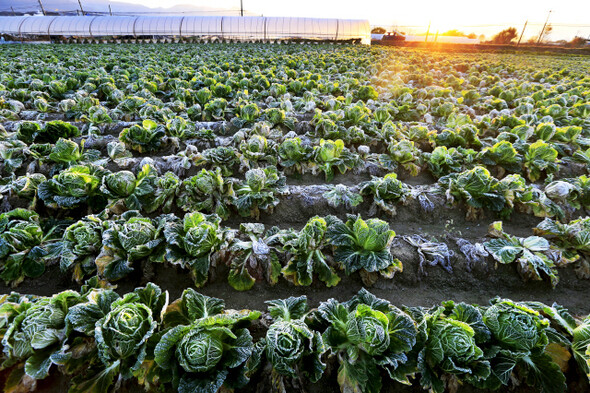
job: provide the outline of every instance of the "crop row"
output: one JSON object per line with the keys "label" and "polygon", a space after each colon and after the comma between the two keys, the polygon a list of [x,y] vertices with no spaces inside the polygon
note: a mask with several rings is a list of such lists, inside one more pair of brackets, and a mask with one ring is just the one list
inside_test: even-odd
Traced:
{"label": "crop row", "polygon": [[[18,176],[8,176],[3,179],[0,188],[4,210],[10,209],[12,205],[42,212],[47,211],[76,216],[84,215],[88,212],[100,213],[104,209],[118,213],[128,210],[139,210],[144,213],[194,211],[217,214],[226,221],[234,212],[243,217],[259,218],[261,212],[272,213],[274,208],[286,198],[310,199],[315,187],[288,186],[286,176],[273,165],[248,170],[242,180],[225,175],[227,167],[221,162],[228,164],[225,148],[217,148],[177,159],[172,165],[189,168],[196,162],[200,166],[207,161],[211,170],[203,168],[193,176],[178,176],[172,170],[160,175],[157,166],[170,166],[167,162],[146,158],[133,164],[134,170],[109,170],[104,168],[129,159],[113,144],[110,159],[104,159],[91,150],[84,151],[73,141],[60,139],[48,151],[36,151],[38,159],[32,163],[45,170]],[[514,210],[540,217],[556,217],[561,220],[575,214],[583,214],[590,205],[590,182],[586,175],[551,181],[544,188],[529,184],[518,174],[497,178],[482,166],[476,166],[471,169],[441,177],[433,186],[411,186],[398,179],[394,172],[362,182],[356,186],[328,185],[322,196],[331,206],[351,211],[364,200],[372,204],[372,214],[379,211],[391,216],[396,215],[396,207],[417,200],[426,212],[435,208],[433,201],[437,195],[443,196],[450,205],[459,202],[467,203],[467,219],[474,220],[488,211],[508,219]],[[320,156],[333,146],[326,140],[319,148]],[[5,163],[22,164],[17,158],[13,158]],[[323,162],[322,168],[330,168],[332,164]],[[28,148],[19,148],[20,153]]]}
{"label": "crop row", "polygon": [[[333,216],[311,218],[300,230],[269,228],[260,223],[243,223],[238,230],[221,225],[221,218],[216,214],[206,215],[199,212],[188,213],[181,218],[172,213],[149,218],[132,209],[119,215],[105,211],[99,215],[90,215],[72,223],[43,220],[33,211],[18,208],[0,215],[0,277],[8,284],[17,285],[26,277],[37,277],[44,273],[46,263],[58,262],[62,271],[70,275],[80,284],[93,275],[106,284],[126,277],[136,268],[146,269],[148,264],[165,262],[189,271],[197,287],[204,285],[217,264],[229,265],[228,282],[236,290],[249,290],[258,280],[276,284],[281,276],[296,285],[309,286],[315,280],[323,281],[329,288],[341,281],[337,271],[343,270],[347,276],[358,271],[365,285],[373,285],[379,277],[390,279],[403,270],[403,262],[391,255],[392,244],[396,235],[387,222],[374,218],[363,220],[360,215],[349,215],[345,221]],[[501,220],[490,225],[489,234],[493,239],[481,244],[458,238],[457,244],[464,256],[472,263],[481,261],[490,256],[500,264],[515,264],[524,280],[549,280],[554,287],[559,280],[557,268],[573,264],[581,277],[589,277],[590,269],[586,258],[589,254],[590,218],[586,217],[565,224],[546,218],[534,230],[537,235],[521,238],[504,233]],[[419,273],[423,274],[426,266],[439,265],[450,273],[452,270],[451,260],[454,254],[447,244],[417,235],[400,237],[416,248],[420,258]]]}
{"label": "crop row", "polygon": [[345,303],[331,298],[310,311],[305,296],[268,301],[268,313],[260,323],[261,311],[227,310],[223,300],[203,295],[191,289],[186,289],[179,300],[169,303],[168,294],[152,283],[121,296],[111,289],[83,287],[81,292],[65,291],[46,298],[13,293],[2,296],[0,306],[0,331],[3,354],[2,369],[9,373],[3,391],[28,389],[57,370],[69,377],[70,392],[105,392],[120,388],[124,381],[131,380],[152,392],[172,387],[179,392],[217,392],[221,387],[240,388],[252,381],[272,380],[268,391],[281,392],[303,378],[310,384],[321,380],[328,363],[338,363],[337,379],[342,391],[381,392],[383,379],[409,385],[416,379],[423,388],[438,393],[453,389],[458,384],[468,384],[480,389],[497,390],[504,386],[527,385],[542,393],[563,392],[566,388],[565,372],[574,368],[580,379],[590,375],[590,318],[575,318],[562,306],[495,298],[486,307],[448,301],[432,308],[410,307],[399,308],[363,289]]}

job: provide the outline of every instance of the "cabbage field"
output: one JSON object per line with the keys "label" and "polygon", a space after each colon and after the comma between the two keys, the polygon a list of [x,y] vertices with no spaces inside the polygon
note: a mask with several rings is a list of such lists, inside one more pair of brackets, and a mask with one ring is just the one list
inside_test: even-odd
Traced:
{"label": "cabbage field", "polygon": [[418,49],[320,44],[216,44],[72,45],[5,45],[0,48],[0,277],[0,381],[4,392],[277,392],[368,393],[385,392],[578,392],[590,390],[590,105],[590,57],[542,54],[426,51]]}

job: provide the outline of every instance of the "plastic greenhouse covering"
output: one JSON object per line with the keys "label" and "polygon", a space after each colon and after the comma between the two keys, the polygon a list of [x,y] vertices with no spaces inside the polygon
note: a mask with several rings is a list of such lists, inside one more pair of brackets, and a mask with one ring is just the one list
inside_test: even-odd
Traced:
{"label": "plastic greenhouse covering", "polygon": [[0,33],[17,37],[40,36],[90,37],[145,36],[198,37],[214,37],[222,39],[243,40],[274,40],[297,39],[320,40],[360,40],[365,44],[370,44],[370,26],[368,20],[318,19],[314,18],[209,16],[140,16],[136,17],[124,16],[8,16],[0,18]]}

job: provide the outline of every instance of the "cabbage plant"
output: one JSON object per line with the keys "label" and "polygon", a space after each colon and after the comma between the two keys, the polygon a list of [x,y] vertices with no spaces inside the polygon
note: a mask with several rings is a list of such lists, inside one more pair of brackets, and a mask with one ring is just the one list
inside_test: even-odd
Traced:
{"label": "cabbage plant", "polygon": [[119,213],[126,208],[132,210],[141,210],[144,205],[153,203],[154,183],[157,176],[157,170],[152,166],[146,163],[136,175],[129,171],[120,171],[109,174],[103,177],[100,189],[103,194],[108,198],[108,208],[113,211]]}
{"label": "cabbage plant", "polygon": [[371,210],[374,213],[378,207],[387,213],[392,216],[396,216],[396,209],[395,204],[399,203],[403,203],[407,200],[411,193],[410,188],[404,183],[397,179],[397,175],[394,173],[390,173],[381,178],[373,177],[371,181],[364,182],[360,186],[360,192],[364,195],[371,195],[373,198],[373,206]]}
{"label": "cabbage plant", "polygon": [[279,201],[278,195],[283,195],[288,193],[285,176],[277,170],[275,166],[269,166],[265,168],[250,169],[245,175],[245,181],[239,185],[236,191],[236,197],[233,203],[237,209],[239,214],[244,217],[253,217],[259,220],[260,210],[271,213]]}
{"label": "cabbage plant", "polygon": [[102,210],[106,203],[106,199],[100,191],[100,187],[103,177],[110,173],[102,167],[91,164],[74,165],[62,171],[50,179],[39,184],[38,189],[38,197],[49,207],[55,209],[70,209],[86,205],[91,209]]}
{"label": "cabbage plant", "polygon": [[408,354],[416,343],[417,332],[416,327],[411,317],[387,301],[376,297],[365,289],[361,289],[351,300],[341,303],[333,299],[321,303],[317,311],[318,328],[323,332],[322,336],[324,343],[339,363],[338,382],[343,392],[353,392],[376,393],[382,391],[382,372],[390,378],[398,382],[409,384],[408,376],[412,374],[412,367],[405,367],[410,361]]}
{"label": "cabbage plant", "polygon": [[[344,143],[341,139],[333,140],[327,140],[321,139],[318,146],[314,146],[313,161],[317,166],[317,168],[324,172],[326,180],[328,182],[332,180],[334,176],[334,168],[338,169],[338,170],[342,175],[348,170],[354,168],[359,165],[359,157],[345,148]],[[315,173],[315,168],[313,168]]]}
{"label": "cabbage plant", "polygon": [[106,393],[120,388],[122,381],[138,376],[148,353],[148,343],[156,331],[162,315],[168,304],[168,292],[163,292],[156,284],[149,283],[146,287],[138,288],[122,297],[113,291],[100,289],[94,290],[87,295],[89,301],[72,306],[67,315],[67,320],[74,330],[86,336],[94,338],[94,347],[84,349],[91,353],[82,360],[76,358],[77,354],[69,353],[69,358],[66,362],[70,369],[77,370],[77,376],[73,378],[69,392],[87,392]]}
{"label": "cabbage plant", "polygon": [[579,260],[584,255],[590,254],[590,217],[586,217],[574,220],[567,223],[560,223],[559,221],[546,218],[533,229],[534,233],[548,239],[560,249],[563,251],[562,257],[568,262],[574,262]]}
{"label": "cabbage plant", "polygon": [[559,281],[559,278],[555,263],[550,252],[550,245],[547,239],[537,236],[532,236],[525,238],[520,238],[504,233],[502,229],[502,222],[496,222],[491,225],[492,235],[500,237],[489,241],[484,244],[487,250],[497,262],[504,264],[508,264],[516,262],[519,273],[525,280],[532,280],[541,281],[546,276],[554,288]]}
{"label": "cabbage plant", "polygon": [[71,307],[83,300],[79,293],[72,291],[64,291],[49,297],[43,297],[21,296],[14,293],[4,298],[0,306],[0,324],[4,329],[1,342],[4,355],[3,370],[9,370],[9,379],[4,388],[15,391],[25,391],[35,385],[34,380],[44,379],[48,376],[53,365],[60,365],[63,358],[63,345],[71,331],[71,326],[66,322],[66,317]]}
{"label": "cabbage plant", "polygon": [[172,214],[164,216],[165,225],[164,234],[166,242],[166,261],[190,270],[196,286],[199,287],[205,284],[208,279],[211,266],[215,266],[214,254],[220,250],[223,245],[227,245],[233,235],[233,231],[225,231],[220,228],[221,218],[215,214],[205,215],[199,212],[188,213],[181,219]]}
{"label": "cabbage plant", "polygon": [[528,177],[532,182],[539,180],[539,179],[543,173],[548,174],[556,172],[558,168],[558,152],[549,144],[541,140],[539,140],[528,147],[523,159],[524,165]]}
{"label": "cabbage plant", "polygon": [[359,216],[349,215],[346,223],[334,216],[328,216],[326,220],[328,227],[326,235],[327,244],[334,246],[334,261],[343,267],[347,275],[360,270],[364,282],[369,285],[375,282],[378,272],[382,277],[392,278],[396,272],[402,271],[402,263],[393,257],[390,252],[391,244],[395,236],[395,232],[391,230],[386,222],[379,219],[372,219],[364,220]]}
{"label": "cabbage plant", "polygon": [[260,223],[245,223],[240,225],[239,233],[243,237],[236,237],[231,244],[229,248],[231,252],[228,261],[230,268],[228,275],[228,282],[234,289],[241,290],[247,290],[252,288],[256,281],[265,280],[272,285],[276,284],[281,273],[282,266],[279,258],[282,250],[282,246],[285,239],[295,235],[290,231],[282,231],[275,227],[265,231],[264,225]]}
{"label": "cabbage plant", "polygon": [[276,145],[274,141],[268,139],[262,135],[254,134],[250,138],[241,141],[239,145],[240,155],[240,159],[244,168],[254,168],[269,165],[277,165],[276,149]]}
{"label": "cabbage plant", "polygon": [[308,169],[310,165],[309,162],[312,156],[312,147],[306,144],[303,144],[302,140],[298,137],[287,138],[278,146],[277,153],[280,165],[286,172],[304,174]]}
{"label": "cabbage plant", "polygon": [[321,378],[327,366],[321,358],[327,349],[323,342],[322,335],[318,332],[313,330],[306,324],[305,319],[308,313],[307,298],[304,296],[284,299],[267,301],[269,313],[273,320],[264,338],[256,345],[264,348],[264,355],[272,367],[271,375],[273,391],[280,392],[286,391],[285,384],[285,379],[290,378],[305,379],[314,384]]}
{"label": "cabbage plant", "polygon": [[481,313],[476,307],[463,303],[454,304],[451,300],[430,311],[421,310],[412,312],[416,317],[420,332],[419,337],[421,349],[417,357],[417,368],[420,373],[420,385],[424,388],[436,393],[442,393],[446,390],[445,385],[445,380],[451,380],[448,375],[460,383],[466,382],[477,386],[486,382],[491,374],[490,362],[486,357],[483,350],[490,337],[490,331],[483,321]]}
{"label": "cabbage plant", "polygon": [[289,251],[291,257],[282,271],[283,276],[297,285],[309,286],[313,283],[314,274],[329,287],[337,285],[340,280],[333,267],[324,254],[323,250],[326,246],[326,234],[328,226],[326,219],[316,216],[309,220],[297,235],[285,243],[285,249]]}
{"label": "cabbage plant", "polygon": [[23,281],[25,277],[37,277],[44,273],[45,269],[45,264],[43,258],[47,255],[47,251],[43,247],[44,241],[51,235],[51,231],[44,233],[37,213],[20,208],[19,208],[0,214],[0,277],[8,285],[16,286]]}
{"label": "cabbage plant", "polygon": [[230,146],[220,146],[214,148],[203,150],[196,159],[195,165],[205,164],[213,168],[220,168],[223,176],[231,176],[234,168],[239,161],[237,150]]}
{"label": "cabbage plant", "polygon": [[163,127],[158,125],[157,123],[151,120],[143,120],[142,125],[136,124],[128,128],[122,130],[119,136],[119,140],[125,143],[127,147],[140,153],[146,153],[155,152],[159,150],[162,143],[162,139],[166,134]]}
{"label": "cabbage plant", "polygon": [[242,387],[248,382],[246,364],[254,349],[253,340],[247,328],[252,321],[260,317],[260,312],[246,310],[240,311],[226,310],[223,300],[202,295],[191,289],[186,289],[181,298],[170,305],[164,316],[165,327],[166,331],[155,347],[154,360],[162,371],[158,373],[161,381],[170,382],[175,390],[182,393],[194,392],[215,393],[223,386],[229,389]]}
{"label": "cabbage plant", "polygon": [[96,271],[96,267],[95,260],[100,252],[102,243],[103,221],[99,216],[90,215],[85,217],[71,225],[67,227],[63,234],[62,238],[57,247],[59,247],[59,258],[60,268],[62,272],[71,271],[73,279],[78,283],[82,283],[83,279]]}
{"label": "cabbage plant", "polygon": [[490,359],[493,373],[485,384],[493,389],[497,389],[510,383],[512,375],[518,375],[529,385],[543,392],[561,392],[566,389],[565,378],[559,366],[547,352],[550,341],[549,337],[553,335],[549,328],[549,321],[543,317],[536,311],[523,304],[517,303],[510,300],[497,298],[493,300],[483,314],[483,319],[492,336],[492,348],[491,353],[496,354]]}
{"label": "cabbage plant", "polygon": [[218,167],[214,170],[210,170],[203,169],[196,175],[190,178],[183,180],[178,192],[178,204],[184,211],[198,211],[206,213],[215,213],[223,219],[229,218],[231,212],[230,207],[234,200],[235,196],[232,180],[222,177],[222,169]]}
{"label": "cabbage plant", "polygon": [[100,253],[95,260],[98,276],[109,281],[119,280],[134,270],[133,263],[140,261],[144,261],[148,263],[156,263],[163,262],[165,254],[164,239],[164,222],[162,218],[151,219],[143,216],[136,210],[130,210],[111,220],[105,221],[102,239],[102,247]]}
{"label": "cabbage plant", "polygon": [[[66,139],[60,138],[55,144],[51,152],[48,156],[49,160],[57,164],[57,167],[65,167],[79,163],[97,161],[100,157],[100,151],[91,149],[89,150],[84,150],[84,140],[79,146],[76,142]],[[55,167],[53,169],[55,172]]]}

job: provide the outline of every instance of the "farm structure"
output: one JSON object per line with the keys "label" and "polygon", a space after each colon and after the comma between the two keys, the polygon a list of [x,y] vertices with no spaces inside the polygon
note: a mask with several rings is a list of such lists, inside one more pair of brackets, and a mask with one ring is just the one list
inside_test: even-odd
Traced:
{"label": "farm structure", "polygon": [[196,39],[244,41],[280,41],[287,40],[320,41],[343,41],[370,44],[370,26],[368,20],[322,19],[312,18],[266,17],[198,16],[45,16],[31,16],[15,17],[0,17],[0,34],[11,38],[24,39],[41,37],[53,39],[62,38],[100,39],[123,38],[145,38]]}

